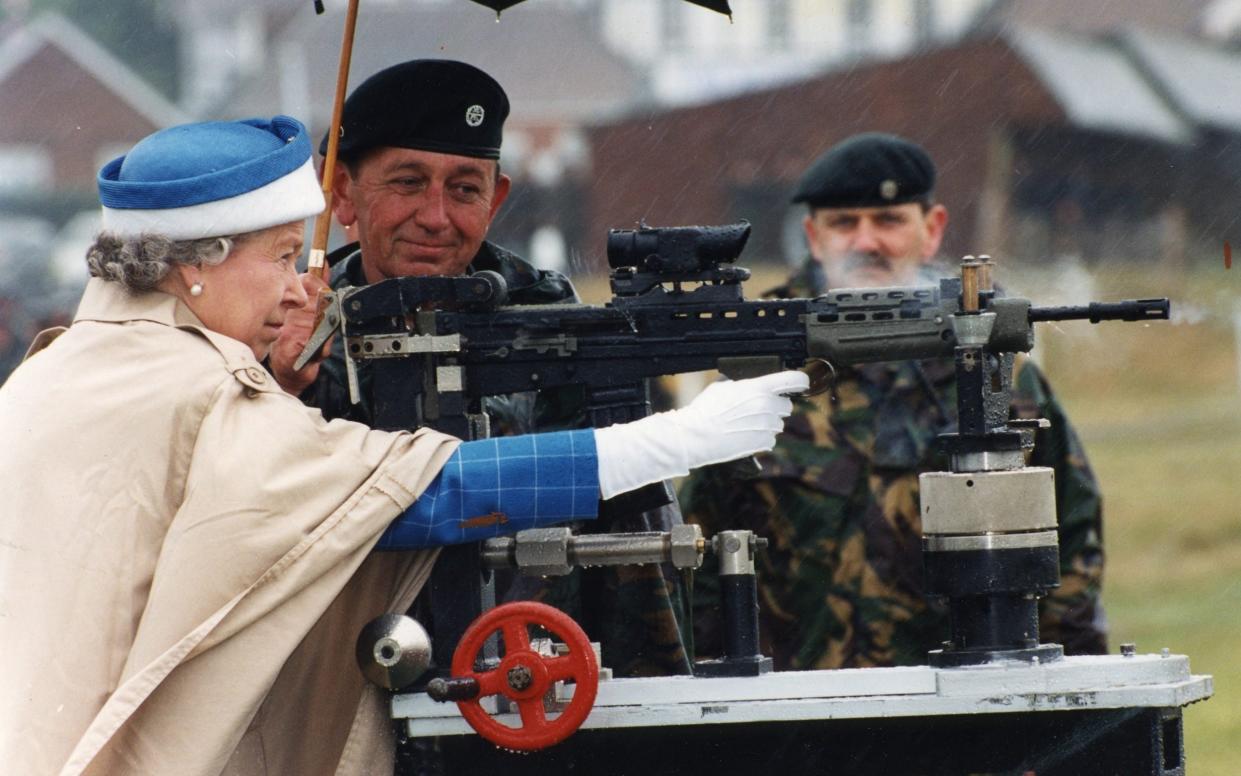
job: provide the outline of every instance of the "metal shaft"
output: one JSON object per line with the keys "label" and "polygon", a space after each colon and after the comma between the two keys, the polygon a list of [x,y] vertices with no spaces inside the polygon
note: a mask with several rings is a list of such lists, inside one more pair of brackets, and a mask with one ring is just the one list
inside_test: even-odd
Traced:
{"label": "metal shaft", "polygon": [[705,542],[697,525],[680,525],[667,532],[657,532],[573,535],[567,527],[521,531],[513,537],[500,537],[483,542],[482,560],[485,567],[491,569],[516,567],[524,573],[534,575],[562,575],[577,567],[632,565],[667,562],[678,568],[697,568],[701,566]]}

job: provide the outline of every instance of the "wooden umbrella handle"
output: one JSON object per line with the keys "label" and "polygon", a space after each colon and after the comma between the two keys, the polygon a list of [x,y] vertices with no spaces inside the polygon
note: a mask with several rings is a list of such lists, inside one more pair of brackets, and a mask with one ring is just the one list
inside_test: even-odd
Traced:
{"label": "wooden umbrella handle", "polygon": [[317,272],[326,283],[330,278],[330,268],[326,261],[326,250],[333,212],[332,184],[334,175],[344,102],[346,96],[359,0],[349,0],[341,49],[333,111],[327,139],[327,149],[321,172],[321,185],[325,200],[325,210],[317,217],[308,260],[308,269],[312,272]]}

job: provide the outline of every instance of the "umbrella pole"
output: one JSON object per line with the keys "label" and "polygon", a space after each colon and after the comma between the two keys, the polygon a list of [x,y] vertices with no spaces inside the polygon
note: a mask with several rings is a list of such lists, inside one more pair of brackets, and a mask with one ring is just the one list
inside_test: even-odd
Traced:
{"label": "umbrella pole", "polygon": [[330,269],[326,261],[326,250],[333,212],[332,184],[334,176],[343,109],[347,88],[358,9],[359,0],[349,0],[341,49],[339,67],[331,121],[327,138],[327,148],[321,172],[321,185],[325,200],[325,208],[316,221],[308,261],[308,271],[318,272],[325,282],[329,280]]}

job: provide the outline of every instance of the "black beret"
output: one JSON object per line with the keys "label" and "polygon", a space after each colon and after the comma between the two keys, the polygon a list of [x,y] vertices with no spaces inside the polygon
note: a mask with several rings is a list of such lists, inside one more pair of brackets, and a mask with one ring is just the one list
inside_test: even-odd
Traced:
{"label": "black beret", "polygon": [[850,137],[829,149],[812,164],[798,182],[793,199],[794,203],[806,203],[812,208],[855,207],[876,207],[928,200],[934,190],[937,169],[926,151],[919,145],[895,135],[880,133],[865,133]]}
{"label": "black beret", "polygon": [[[385,146],[407,148],[486,159],[499,159],[503,125],[510,108],[506,93],[492,77],[472,65],[451,60],[415,60],[392,66],[373,75],[355,89],[344,104],[338,153],[343,158],[355,158],[368,149]],[[327,154],[327,135],[318,147],[321,154]]]}

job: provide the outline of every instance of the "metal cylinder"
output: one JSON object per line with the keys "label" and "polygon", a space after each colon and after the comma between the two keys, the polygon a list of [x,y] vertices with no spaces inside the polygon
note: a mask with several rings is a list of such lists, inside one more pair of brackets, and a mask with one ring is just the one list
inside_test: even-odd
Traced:
{"label": "metal cylinder", "polygon": [[665,561],[671,558],[671,546],[668,533],[633,533],[629,534],[584,534],[573,537],[569,547],[569,558],[572,565],[585,566],[618,565],[637,565]]}
{"label": "metal cylinder", "polygon": [[719,576],[722,610],[726,627],[724,639],[725,660],[752,659],[759,655],[759,616],[754,556],[759,539],[750,531],[720,531],[712,542],[719,561]]}
{"label": "metal cylinder", "polygon": [[1054,470],[1047,467],[1030,467],[1008,471],[955,473],[939,472],[925,473],[919,476],[922,511],[922,526],[924,534],[977,534],[1056,529]]}
{"label": "metal cylinder", "polygon": [[754,557],[757,550],[766,546],[766,540],[755,536],[750,530],[720,531],[712,538],[712,546],[719,560],[720,600],[724,626],[724,653],[721,659],[695,662],[694,673],[701,676],[756,676],[771,671],[772,659],[761,655],[759,643],[759,615]]}
{"label": "metal cylinder", "polygon": [[1005,548],[954,550],[933,550],[929,537],[924,540],[924,568],[928,592],[952,598],[1008,593],[1042,593],[1059,586],[1059,555],[1055,531],[1035,535],[1041,537],[1034,546]]}
{"label": "metal cylinder", "polygon": [[965,315],[955,315],[951,317],[951,324],[958,344],[963,347],[979,348],[988,345],[997,317],[996,313],[987,312]]}
{"label": "metal cylinder", "polygon": [[1025,457],[1023,450],[999,450],[995,451],[965,452],[952,455],[952,467],[954,472],[966,473],[992,471],[1014,470],[1024,467]]}
{"label": "metal cylinder", "polygon": [[438,677],[428,682],[426,690],[429,697],[438,702],[444,702],[470,700],[479,696],[480,688],[478,680],[473,677],[460,677],[448,678]]}
{"label": "metal cylinder", "polygon": [[979,281],[980,263],[972,256],[965,256],[960,264],[962,285],[962,311],[968,313],[975,313],[979,311],[979,295],[980,285]]}
{"label": "metal cylinder", "polygon": [[484,567],[492,569],[516,567],[524,573],[546,576],[567,574],[574,567],[629,565],[669,562],[677,568],[696,568],[701,566],[705,546],[700,527],[696,525],[679,525],[666,532],[658,532],[573,535],[567,527],[530,529],[519,532],[513,537],[500,537],[483,542],[482,559]]}
{"label": "metal cylinder", "polygon": [[357,640],[355,653],[358,664],[364,676],[374,684],[387,689],[395,690],[408,686],[418,679],[429,667],[431,656],[431,642],[425,629],[414,618],[397,614],[385,614],[372,620],[362,629]]}
{"label": "metal cylinder", "polygon": [[755,574],[754,552],[757,542],[753,532],[732,530],[733,531],[720,531],[712,540],[714,550],[719,559],[720,575],[751,575]]}
{"label": "metal cylinder", "polygon": [[978,278],[979,290],[984,294],[994,291],[993,278],[992,274],[995,263],[990,256],[984,254],[977,257],[979,263]]}
{"label": "metal cylinder", "polygon": [[752,658],[759,654],[759,630],[756,579],[754,575],[722,575],[720,576],[721,604],[725,624],[724,643],[725,659],[734,658]]}
{"label": "metal cylinder", "polygon": [[1039,639],[1037,599],[1031,595],[1000,595],[974,596],[963,599],[950,610],[950,626],[952,646],[954,650],[1016,650],[1037,647]]}
{"label": "metal cylinder", "polygon": [[[1037,598],[1059,585],[1059,555],[1053,470],[1036,466],[1009,470],[921,474],[920,478],[925,576],[927,594],[948,598],[951,638],[942,650],[930,652],[929,661],[938,667],[972,665],[1001,660],[1047,661],[1056,659],[1063,653],[1058,645],[1039,645]],[[992,450],[972,455],[989,456]]]}

